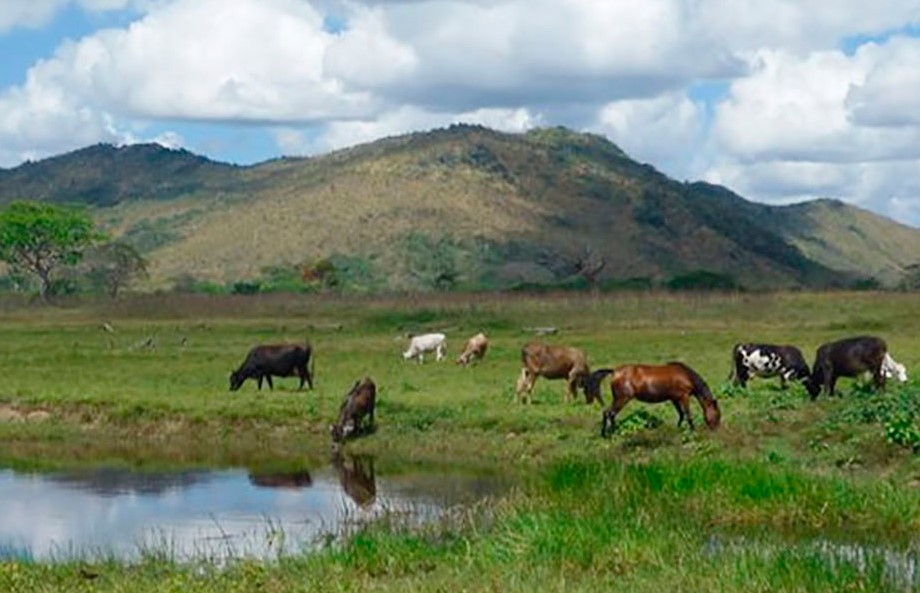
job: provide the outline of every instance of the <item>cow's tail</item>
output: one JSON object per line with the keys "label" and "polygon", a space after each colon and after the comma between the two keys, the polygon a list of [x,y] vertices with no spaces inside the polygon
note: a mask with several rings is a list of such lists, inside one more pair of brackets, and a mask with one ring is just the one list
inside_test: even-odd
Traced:
{"label": "cow's tail", "polygon": [[732,353],[731,368],[727,380],[732,381],[738,378],[739,350],[740,344],[736,344],[732,349]]}
{"label": "cow's tail", "polygon": [[681,367],[687,375],[691,382],[693,388],[692,393],[697,399],[704,411],[704,417],[708,427],[712,429],[717,428],[720,423],[720,412],[717,401],[713,395],[709,387],[700,375],[694,370],[685,364],[676,361],[669,363]]}
{"label": "cow's tail", "polygon": [[308,366],[309,364],[308,372],[310,379],[310,384],[311,390],[314,386],[315,378],[315,352],[312,347],[312,345],[308,337],[305,340],[305,346],[308,353],[309,351],[309,357]]}
{"label": "cow's tail", "polygon": [[600,387],[603,378],[613,373],[615,369],[611,368],[601,368],[587,375],[584,379],[584,391],[589,404],[596,399],[603,405],[603,400]]}

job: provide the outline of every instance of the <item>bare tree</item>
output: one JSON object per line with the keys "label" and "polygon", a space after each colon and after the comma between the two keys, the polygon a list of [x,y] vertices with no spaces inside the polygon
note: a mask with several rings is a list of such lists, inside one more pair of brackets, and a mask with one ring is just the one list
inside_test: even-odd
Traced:
{"label": "bare tree", "polygon": [[553,249],[546,249],[537,256],[536,262],[551,272],[557,280],[563,280],[574,276],[584,279],[591,290],[597,290],[600,276],[606,265],[606,259],[590,245],[585,244],[580,251],[572,253],[566,253]]}

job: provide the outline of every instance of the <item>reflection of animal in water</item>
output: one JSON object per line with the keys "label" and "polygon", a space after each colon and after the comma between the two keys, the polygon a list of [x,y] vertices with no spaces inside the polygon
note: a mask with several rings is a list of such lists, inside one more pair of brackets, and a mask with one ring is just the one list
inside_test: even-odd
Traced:
{"label": "reflection of animal in water", "polygon": [[714,429],[720,425],[720,412],[717,402],[703,379],[691,368],[681,362],[672,362],[664,365],[627,365],[595,371],[587,380],[585,389],[596,397],[600,390],[600,381],[604,376],[612,374],[611,385],[613,400],[610,406],[603,414],[601,436],[606,436],[615,430],[616,416],[628,402],[634,399],[649,403],[658,403],[671,401],[679,415],[678,427],[686,420],[692,430],[693,422],[688,399],[692,395],[696,397],[704,411],[704,418],[708,427]]}
{"label": "reflection of animal in water", "polygon": [[344,457],[340,454],[336,454],[333,458],[333,466],[338,473],[341,485],[346,495],[360,507],[367,507],[375,502],[376,494],[376,487],[373,458],[369,456],[350,456]]}
{"label": "reflection of animal in water", "polygon": [[267,488],[281,488],[296,489],[308,487],[312,485],[312,478],[308,471],[304,470],[295,472],[284,472],[262,473],[251,471],[248,476],[249,482],[256,486]]}

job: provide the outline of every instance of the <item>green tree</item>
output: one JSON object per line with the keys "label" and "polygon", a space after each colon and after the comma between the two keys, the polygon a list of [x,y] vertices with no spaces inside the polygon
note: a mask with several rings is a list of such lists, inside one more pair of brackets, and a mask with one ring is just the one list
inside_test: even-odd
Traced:
{"label": "green tree", "polygon": [[59,268],[77,264],[82,258],[84,251],[103,236],[95,230],[92,219],[82,210],[29,201],[15,201],[0,211],[0,259],[6,262],[16,271],[21,271],[34,275],[39,282],[39,293],[42,299],[47,299],[54,275]]}
{"label": "green tree", "polygon": [[134,247],[118,240],[100,245],[87,254],[87,259],[90,266],[90,274],[95,282],[103,287],[109,297],[116,298],[119,292],[128,286],[132,280],[147,277],[147,262]]}

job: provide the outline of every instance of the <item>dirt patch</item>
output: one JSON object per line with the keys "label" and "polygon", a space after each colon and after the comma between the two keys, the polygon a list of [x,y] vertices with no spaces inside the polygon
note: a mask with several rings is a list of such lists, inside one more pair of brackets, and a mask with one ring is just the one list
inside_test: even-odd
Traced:
{"label": "dirt patch", "polygon": [[33,410],[20,410],[9,404],[0,404],[0,423],[7,423],[28,421],[29,422],[40,422],[49,419],[52,415],[46,410],[39,409]]}

